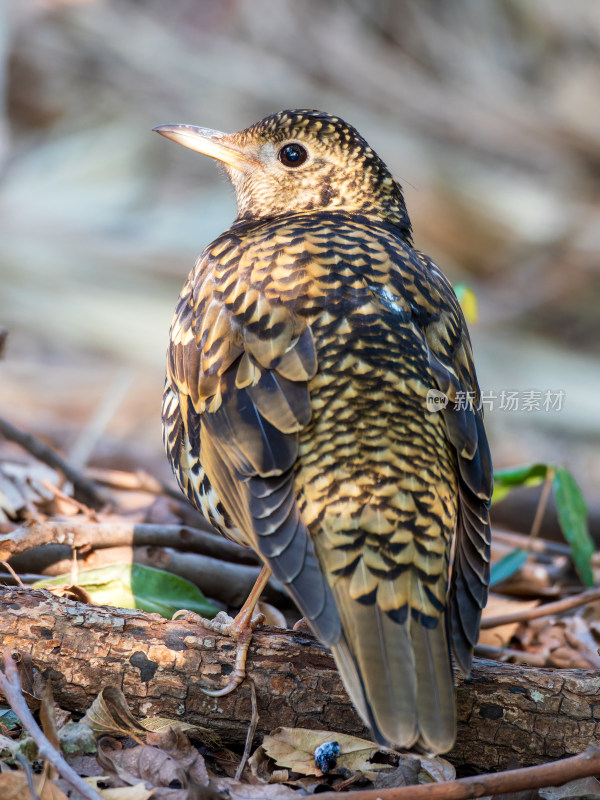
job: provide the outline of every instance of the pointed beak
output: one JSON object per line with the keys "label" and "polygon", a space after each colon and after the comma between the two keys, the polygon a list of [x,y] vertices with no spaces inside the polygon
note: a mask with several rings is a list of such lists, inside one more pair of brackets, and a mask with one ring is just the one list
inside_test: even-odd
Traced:
{"label": "pointed beak", "polygon": [[231,144],[231,138],[228,134],[215,130],[183,124],[160,125],[152,129],[161,135],[197,152],[201,153],[244,172],[247,168],[260,166],[260,162],[250,157]]}

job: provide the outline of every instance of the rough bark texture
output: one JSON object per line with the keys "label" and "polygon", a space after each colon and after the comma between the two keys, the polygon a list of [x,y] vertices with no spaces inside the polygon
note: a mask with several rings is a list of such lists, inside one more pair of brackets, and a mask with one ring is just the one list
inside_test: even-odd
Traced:
{"label": "rough bark texture", "polygon": [[[164,620],[157,615],[92,606],[57,598],[44,591],[0,586],[0,638],[11,651],[29,653],[42,673],[50,677],[59,705],[82,714],[102,687],[112,684],[122,688],[135,716],[159,715],[205,725],[221,735],[225,742],[243,743],[250,717],[250,692],[246,684],[224,698],[211,698],[200,692],[200,685],[221,685],[231,671],[235,649],[231,640],[203,631],[189,623]],[[458,682],[459,729],[457,743],[449,758],[460,766],[486,770],[533,764],[581,752],[591,740],[600,738],[600,678],[592,671],[537,669],[476,660],[471,680]],[[330,655],[310,635],[267,629],[257,632],[250,647],[248,667],[257,689],[259,715],[258,734],[267,732],[281,725],[326,729],[364,736],[368,734],[348,700]]]}

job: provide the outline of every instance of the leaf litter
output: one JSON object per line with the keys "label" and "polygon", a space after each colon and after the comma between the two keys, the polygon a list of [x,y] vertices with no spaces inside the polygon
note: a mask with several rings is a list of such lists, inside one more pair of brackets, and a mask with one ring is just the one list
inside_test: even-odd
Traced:
{"label": "leaf litter", "polygon": [[[39,675],[26,655],[19,667],[24,693],[31,708],[39,709],[48,730],[55,728],[54,741],[103,798],[126,800],[150,797],[169,800],[227,794],[232,798],[279,798],[334,788],[340,791],[358,786],[381,788],[452,779],[453,767],[443,759],[420,758],[377,747],[370,742],[330,731],[280,728],[265,737],[253,753],[240,781],[233,778],[240,755],[222,747],[212,731],[162,718],[135,720],[119,688],[106,685],[79,722],[72,722],[68,713],[48,703]],[[143,565],[115,564],[87,570],[77,568],[77,560],[108,552],[113,543],[123,548],[122,524],[145,525],[167,539],[173,551],[188,552],[190,530],[207,528],[186,506],[150,478],[123,471],[93,469],[94,479],[111,487],[112,505],[92,511],[73,497],[73,488],[60,473],[34,458],[15,460],[13,448],[6,457],[0,444],[0,549],[18,553],[11,561],[27,581],[85,603],[95,602],[162,612],[167,617],[177,608],[189,608],[198,599],[200,613],[209,617],[230,603],[227,595],[204,596],[202,582],[195,587],[181,576]],[[600,602],[536,619],[526,618],[546,601],[578,595],[582,590],[579,576],[600,578],[600,556],[590,549],[582,498],[569,474],[552,467],[566,541],[561,545],[520,533],[495,530],[492,549],[496,582],[483,618],[488,620],[518,611],[524,619],[482,630],[478,647],[482,654],[505,660],[564,668],[597,669],[600,665]],[[36,766],[35,748],[27,737],[8,725],[0,729],[0,759],[11,771],[0,772],[0,797],[28,797],[30,779],[16,757],[23,754]],[[50,540],[39,532],[56,523],[72,558],[70,574],[53,575],[53,563],[26,560]],[[541,483],[550,470],[545,464],[506,472],[500,484],[505,495],[521,483]],[[62,800],[66,786],[47,766],[38,764],[36,778],[41,800]],[[296,618],[292,608],[281,603],[264,603],[271,624],[288,627]],[[315,764],[315,748],[336,741],[340,751],[325,775]],[[215,536],[213,548],[223,547],[224,562],[239,555]],[[103,540],[93,538],[101,526]],[[133,536],[128,547],[134,560]],[[66,563],[61,553],[56,566]],[[248,556],[239,552],[240,564]]]}

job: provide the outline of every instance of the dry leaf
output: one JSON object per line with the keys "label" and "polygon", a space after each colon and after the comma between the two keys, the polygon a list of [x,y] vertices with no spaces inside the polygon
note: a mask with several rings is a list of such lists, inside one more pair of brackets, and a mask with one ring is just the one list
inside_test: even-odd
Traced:
{"label": "dry leaf", "polygon": [[299,800],[300,794],[289,787],[280,784],[268,785],[263,784],[257,785],[246,784],[230,778],[218,778],[214,781],[216,790],[224,793],[223,797],[227,797],[231,800]]}
{"label": "dry leaf", "polygon": [[208,729],[201,726],[193,725],[181,721],[158,717],[151,717],[139,721],[134,718],[130,711],[123,693],[117,686],[107,686],[98,695],[80,722],[91,728],[97,736],[105,735],[143,737],[148,732],[162,733],[172,729],[196,735],[203,743],[210,747],[215,747],[219,745],[220,741],[219,737]]}
{"label": "dry leaf", "polygon": [[132,715],[122,692],[117,686],[106,686],[98,695],[80,722],[91,728],[96,735],[139,735],[145,733],[145,729]]}
{"label": "dry leaf", "polygon": [[97,790],[103,800],[149,800],[155,793],[155,789],[147,789],[143,783],[139,783],[133,786],[114,788],[101,790]]}
{"label": "dry leaf", "polygon": [[140,720],[140,723],[147,732],[152,733],[161,733],[169,731],[179,731],[183,733],[187,733],[201,740],[204,745],[211,748],[216,748],[220,746],[221,740],[219,736],[209,729],[202,726],[190,724],[180,720],[158,717],[149,717]]}
{"label": "dry leaf", "polygon": [[[456,772],[454,767],[451,763],[439,756],[421,756],[419,759],[421,768],[419,774],[419,783],[440,782],[454,780],[456,776]],[[409,757],[412,755],[407,753],[404,757]]]}
{"label": "dry leaf", "polygon": [[4,800],[30,800],[31,796],[28,787],[27,779],[23,770],[16,771],[8,771],[0,773],[0,797]]}
{"label": "dry leaf", "polygon": [[265,736],[260,749],[255,753],[250,761],[253,773],[262,759],[261,749],[280,766],[302,775],[310,775],[319,776],[323,774],[315,765],[314,751],[318,746],[331,741],[336,741],[340,748],[340,753],[336,760],[338,768],[343,767],[351,771],[368,773],[383,769],[389,769],[391,765],[387,763],[374,763],[371,759],[377,754],[390,753],[397,757],[395,751],[380,747],[367,740],[330,731],[317,731],[301,728],[278,728],[271,735]]}
{"label": "dry leaf", "polygon": [[374,788],[379,789],[385,789],[418,784],[421,767],[420,758],[410,758],[402,759],[396,769],[378,773],[374,782]]}
{"label": "dry leaf", "polygon": [[68,799],[64,792],[49,778],[50,772],[55,772],[53,765],[50,770],[50,766],[47,761],[44,766],[44,771],[38,782],[37,780],[36,789],[40,800],[68,800]]}
{"label": "dry leaf", "polygon": [[539,789],[539,796],[545,800],[586,800],[600,797],[600,782],[594,777],[588,777],[572,780],[561,786],[557,787],[552,786]]}
{"label": "dry leaf", "polygon": [[202,756],[181,731],[170,730],[162,733],[149,733],[152,744],[138,745],[134,747],[123,748],[113,739],[107,737],[100,741],[98,747],[98,760],[103,769],[116,776],[129,785],[134,785],[141,779],[157,787],[180,787],[184,789],[192,786],[203,787],[209,785],[209,777]]}
{"label": "dry leaf", "polygon": [[287,628],[287,622],[284,615],[276,607],[271,604],[261,600],[257,605],[256,611],[264,616],[264,625],[274,627]]}
{"label": "dry leaf", "polygon": [[[520,601],[496,594],[490,593],[482,615],[483,620],[510,613],[533,609],[539,605],[539,600]],[[512,623],[492,628],[480,630],[478,644],[499,647],[506,647],[516,632],[520,623]]]}
{"label": "dry leaf", "polygon": [[66,585],[56,586],[48,585],[43,587],[58,597],[63,597],[67,599],[88,604],[93,604],[94,602],[90,594],[83,587],[76,585]]}
{"label": "dry leaf", "polygon": [[22,518],[27,511],[36,514],[36,507],[46,504],[54,499],[55,493],[46,485],[55,486],[60,482],[60,477],[57,472],[41,462],[31,461],[24,464],[5,460],[0,466],[0,522],[6,522],[9,518],[14,520]]}
{"label": "dry leaf", "polygon": [[182,788],[186,788],[189,784],[186,771],[182,765],[169,754],[157,748],[146,745],[139,745],[125,749],[110,746],[114,740],[103,739],[98,744],[98,760],[102,767],[110,773],[117,776],[128,785],[135,785],[141,780],[146,781],[155,786],[161,786],[165,787],[178,785]]}
{"label": "dry leaf", "polygon": [[203,758],[195,747],[193,747],[186,735],[181,730],[171,728],[161,732],[149,732],[147,736],[147,744],[170,756],[184,769],[189,782],[201,786],[206,786],[209,782],[209,778]]}

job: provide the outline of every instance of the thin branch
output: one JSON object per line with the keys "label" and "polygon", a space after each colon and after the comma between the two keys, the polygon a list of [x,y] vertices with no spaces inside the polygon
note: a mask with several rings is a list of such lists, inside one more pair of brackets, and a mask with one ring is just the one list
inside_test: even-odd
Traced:
{"label": "thin branch", "polygon": [[40,799],[35,787],[33,777],[33,773],[31,765],[21,753],[16,753],[14,757],[19,763],[25,773],[29,791],[30,793],[30,800],[40,800]]}
{"label": "thin branch", "polygon": [[[347,793],[348,800],[467,800],[480,797],[529,790],[549,786],[559,786],[575,779],[597,775],[600,771],[600,749],[591,743],[581,754],[552,763],[501,772],[468,777],[456,780],[417,786],[407,786],[388,789],[377,789],[361,790]],[[326,792],[319,795],[320,800],[340,800],[340,794],[336,792]]]}
{"label": "thin branch", "polygon": [[43,522],[33,521],[0,537],[0,559],[5,560],[41,545],[62,544],[78,549],[85,547],[104,549],[110,547],[129,545],[171,547],[234,562],[255,565],[260,562],[252,551],[226,539],[212,530],[206,522],[206,531],[185,525],[164,525],[135,523],[119,518],[104,522],[95,522],[86,517],[77,516],[66,519],[54,519]]}
{"label": "thin branch", "polygon": [[555,468],[549,468],[547,472],[546,476],[530,532],[529,536],[532,540],[538,537],[550,494],[555,474]]}
{"label": "thin branch", "polygon": [[17,669],[9,649],[4,651],[4,673],[0,672],[0,687],[12,709],[37,746],[40,757],[53,764],[57,771],[70,786],[86,800],[101,800],[100,795],[81,778],[51,744],[37,724],[31,712],[28,707],[22,692]]}
{"label": "thin branch", "polygon": [[0,563],[10,574],[14,580],[16,584],[24,588],[25,588],[25,584],[23,581],[11,566],[10,564],[3,560]]}
{"label": "thin branch", "polygon": [[252,707],[250,724],[249,725],[243,754],[240,762],[236,770],[235,779],[240,781],[249,756],[259,719],[256,692],[256,688],[253,680],[248,675],[246,679],[250,687],[251,693],[251,703]]}
{"label": "thin branch", "polygon": [[93,507],[98,508],[103,506],[110,502],[110,498],[100,491],[94,482],[90,480],[67,462],[50,447],[32,435],[20,430],[4,419],[0,417],[0,433],[7,439],[15,442],[39,460],[55,469],[59,469],[73,485],[85,502]]}
{"label": "thin branch", "polygon": [[505,663],[510,661],[515,663],[532,666],[541,667],[548,666],[547,661],[547,655],[544,653],[534,653],[526,651],[520,651],[502,647],[497,647],[490,645],[476,645],[474,649],[475,655],[481,658],[485,658]]}
{"label": "thin branch", "polygon": [[480,627],[486,629],[497,627],[508,624],[525,622],[530,620],[562,613],[572,609],[600,599],[600,589],[592,589],[579,594],[534,608],[482,619]]}
{"label": "thin branch", "polygon": [[102,468],[90,466],[86,470],[86,474],[97,483],[115,489],[125,491],[138,491],[158,495],[164,494],[174,499],[191,510],[192,508],[180,489],[156,478],[143,470],[139,470],[134,473],[120,470]]}
{"label": "thin branch", "polygon": [[119,407],[124,400],[131,387],[134,375],[131,369],[121,368],[112,383],[108,388],[88,423],[80,431],[76,440],[70,449],[68,455],[70,464],[75,468],[80,469],[84,467],[100,438]]}
{"label": "thin branch", "polygon": [[571,547],[563,542],[556,542],[538,538],[532,539],[527,535],[501,529],[494,528],[493,533],[493,538],[496,543],[502,543],[512,548],[517,548],[531,552],[550,555],[562,555],[571,556]]}

